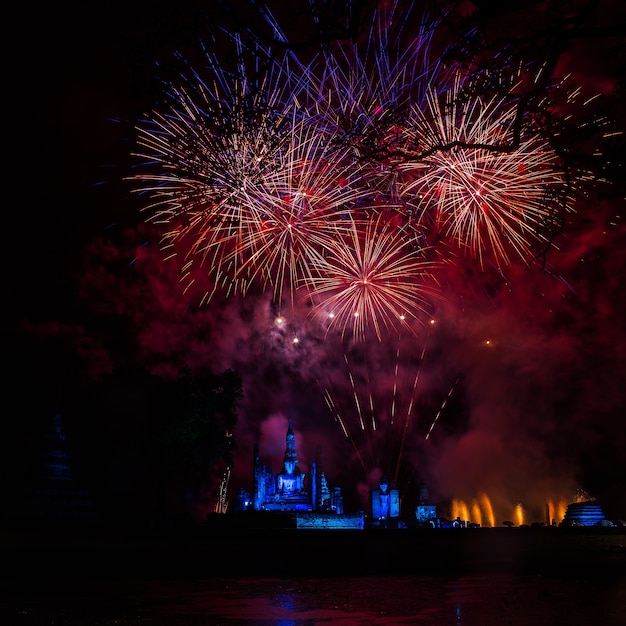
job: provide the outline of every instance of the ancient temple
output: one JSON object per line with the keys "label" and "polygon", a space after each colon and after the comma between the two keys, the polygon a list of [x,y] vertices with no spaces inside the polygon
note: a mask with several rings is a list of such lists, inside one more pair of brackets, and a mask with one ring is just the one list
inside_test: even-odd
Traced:
{"label": "ancient temple", "polygon": [[372,489],[370,492],[370,507],[372,519],[372,524],[384,527],[393,522],[398,520],[400,516],[400,502],[399,491],[396,489],[391,489],[387,478],[384,476],[380,479],[378,489]]}
{"label": "ancient temple", "polygon": [[434,527],[438,526],[440,522],[437,513],[437,507],[430,502],[427,488],[423,485],[420,489],[419,500],[415,510],[415,515],[419,526]]}
{"label": "ancient temple", "polygon": [[286,436],[286,444],[282,468],[276,475],[271,468],[260,459],[258,444],[254,448],[253,471],[253,493],[248,506],[254,510],[293,511],[331,510],[337,513],[343,513],[343,501],[340,488],[330,491],[324,473],[320,470],[319,451],[316,460],[311,464],[309,473],[303,472],[300,467],[295,444],[295,435],[291,419],[289,421]]}
{"label": "ancient temple", "polygon": [[56,524],[67,525],[73,523],[95,523],[98,519],[88,491],[76,485],[74,478],[61,416],[57,411],[53,416],[50,426],[43,435],[43,441],[40,471],[34,483],[24,490],[11,516],[19,524]]}
{"label": "ancient temple", "polygon": [[320,463],[321,455],[319,449],[315,461],[310,464],[308,474],[300,468],[295,443],[295,432],[290,418],[287,429],[285,450],[281,470],[275,474],[270,466],[263,462],[260,456],[258,444],[254,446],[253,470],[253,494],[240,490],[235,507],[237,511],[249,510],[283,512],[292,516],[297,527],[328,527],[362,528],[364,523],[364,512],[346,516],[343,507],[343,498],[340,487],[330,489]]}
{"label": "ancient temple", "polygon": [[252,506],[254,510],[286,510],[290,511],[301,510],[312,510],[316,507],[314,495],[316,485],[315,480],[317,468],[314,463],[311,467],[311,473],[307,481],[307,476],[299,467],[299,463],[295,447],[295,435],[290,419],[286,436],[286,447],[281,471],[275,475],[270,467],[262,462],[259,455],[258,444],[254,449],[254,466]]}
{"label": "ancient temple", "polygon": [[606,524],[606,518],[600,504],[595,500],[588,500],[584,501],[576,502],[568,504],[564,518],[561,523],[562,526],[588,526],[601,525],[604,521]]}

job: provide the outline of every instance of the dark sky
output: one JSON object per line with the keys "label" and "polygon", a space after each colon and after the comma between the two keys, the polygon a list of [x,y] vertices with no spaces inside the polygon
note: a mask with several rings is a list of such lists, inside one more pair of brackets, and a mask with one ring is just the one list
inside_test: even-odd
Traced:
{"label": "dark sky", "polygon": [[[341,487],[349,503],[366,507],[368,491],[384,472],[414,494],[423,480],[434,499],[458,498],[469,502],[486,492],[497,510],[498,520],[510,518],[517,501],[541,516],[546,501],[572,501],[578,488],[600,499],[612,517],[626,518],[626,320],[622,276],[626,267],[623,199],[576,198],[575,211],[543,271],[538,267],[508,266],[501,272],[464,260],[439,275],[444,294],[411,332],[352,345],[331,334],[326,336],[298,310],[286,313],[287,323],[277,327],[268,295],[224,298],[199,307],[200,290],[182,293],[176,266],[161,259],[158,229],[144,224],[140,199],[131,195],[128,181],[133,123],[159,99],[155,62],[167,65],[175,49],[188,47],[202,31],[203,6],[153,8],[153,3],[130,2],[121,7],[47,5],[38,15],[25,16],[31,56],[17,50],[21,68],[7,97],[16,114],[4,119],[18,143],[17,195],[6,201],[7,288],[5,292],[10,380],[5,416],[5,458],[26,473],[32,470],[35,432],[60,406],[79,472],[98,458],[101,484],[128,492],[146,476],[134,466],[133,448],[150,426],[151,387],[137,377],[108,379],[111,373],[139,369],[169,380],[183,363],[198,371],[207,366],[218,372],[230,367],[241,373],[245,392],[235,433],[239,446],[230,489],[250,488],[252,445],[259,442],[262,456],[278,471],[284,450],[287,420],[292,418],[301,465],[305,471],[320,445],[329,485]],[[564,56],[558,69],[581,84],[583,100],[600,92],[609,94],[623,75],[623,61],[614,56],[614,40],[581,42]],[[370,396],[379,425],[360,431],[357,400],[368,420]],[[600,14],[605,22],[621,3],[606,2]],[[326,397],[334,400],[345,427],[329,412]],[[109,380],[96,398],[90,391],[92,382]]]}

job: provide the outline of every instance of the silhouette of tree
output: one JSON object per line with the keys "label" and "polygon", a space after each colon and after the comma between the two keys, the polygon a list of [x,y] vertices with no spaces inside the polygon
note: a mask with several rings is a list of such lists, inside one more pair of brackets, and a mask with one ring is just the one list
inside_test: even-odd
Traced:
{"label": "silhouette of tree", "polygon": [[226,468],[231,466],[236,443],[233,431],[237,422],[237,408],[242,395],[242,382],[238,372],[227,370],[219,374],[192,374],[190,368],[186,366],[180,369],[176,382],[164,384],[164,399],[158,417],[158,422],[151,436],[154,458],[164,492],[166,513],[189,513],[196,505],[204,503],[204,508],[208,509],[216,500],[219,480]]}

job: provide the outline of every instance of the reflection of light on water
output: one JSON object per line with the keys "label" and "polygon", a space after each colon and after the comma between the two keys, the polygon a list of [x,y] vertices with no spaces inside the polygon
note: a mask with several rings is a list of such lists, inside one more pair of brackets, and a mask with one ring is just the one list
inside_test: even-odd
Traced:
{"label": "reflection of light on water", "polygon": [[293,594],[280,594],[276,599],[275,605],[289,610],[294,610],[296,603],[295,598]]}
{"label": "reflection of light on water", "polygon": [[[570,577],[526,575],[514,570],[508,573],[396,576],[291,576],[285,572],[283,582],[263,576],[218,577],[217,572],[206,579],[157,578],[151,577],[118,581],[88,576],[80,585],[81,593],[77,595],[75,586],[59,586],[54,594],[46,593],[36,585],[10,599],[24,623],[53,624],[143,624],[154,623],[187,626],[203,624],[246,624],[250,626],[300,626],[318,624],[341,626],[356,626],[394,624],[474,626],[554,624],[619,624],[618,616],[626,610],[623,597],[618,595],[615,586],[599,584],[597,577],[584,575],[574,586]],[[601,617],[607,615],[607,610],[614,610],[615,620],[602,622]],[[88,615],[90,619],[78,621],[67,616]],[[107,602],[93,602],[93,598],[106,597]],[[129,619],[130,606],[135,617]]]}
{"label": "reflection of light on water", "polygon": [[[296,612],[296,596],[293,594],[279,594],[273,603],[275,607],[284,609],[289,613]],[[298,620],[290,619],[276,619],[271,623],[275,626],[296,626]]]}

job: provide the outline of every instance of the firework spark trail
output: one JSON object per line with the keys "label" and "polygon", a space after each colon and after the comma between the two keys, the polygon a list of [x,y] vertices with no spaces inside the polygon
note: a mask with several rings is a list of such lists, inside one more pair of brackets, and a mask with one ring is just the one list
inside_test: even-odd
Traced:
{"label": "firework spark trail", "polygon": [[349,439],[349,433],[339,411],[338,410],[335,404],[329,389],[321,386],[318,379],[318,384],[323,390],[325,400],[328,406],[330,411],[334,418],[340,425],[345,437]]}
{"label": "firework spark trail", "polygon": [[[388,338],[384,343],[387,347],[387,359],[378,348],[381,344],[374,342],[342,342],[344,349],[342,357],[345,368],[345,389],[335,376],[326,380],[326,386],[321,388],[334,420],[340,425],[342,433],[359,451],[359,459],[368,473],[381,466],[390,468],[384,471],[397,482],[403,457],[406,438],[409,432],[414,403],[417,396],[419,383],[435,321],[431,319],[419,353],[419,360],[413,362],[411,344],[406,344],[407,350],[402,350]],[[407,357],[416,369],[409,387],[400,384],[400,372],[407,370],[408,362],[404,362]],[[406,345],[401,342],[407,338],[407,334],[398,334],[399,346]],[[416,332],[411,332],[409,337],[417,337]],[[387,378],[387,372],[394,373]]]}
{"label": "firework spark trail", "polygon": [[458,377],[450,389],[447,395],[437,413],[425,437],[425,440],[428,440],[433,429],[436,423],[440,417],[447,403],[460,379]]}
{"label": "firework spark trail", "polygon": [[[336,421],[340,423],[344,436],[348,438],[353,446],[357,447],[356,440],[360,441],[362,447],[367,446],[369,463],[366,464],[359,447],[359,457],[367,472],[377,465],[379,461],[375,441],[375,436],[380,427],[376,412],[380,407],[375,406],[374,393],[375,385],[370,376],[370,361],[366,344],[356,343],[352,347],[356,352],[350,357],[347,348],[343,353],[346,375],[349,391],[341,390],[334,393],[330,390],[335,386],[328,379],[323,391],[326,401]],[[349,424],[349,418],[343,417],[344,414],[356,416],[352,429]],[[343,398],[344,402],[340,409],[337,401]]]}
{"label": "firework spark trail", "polygon": [[407,433],[410,425],[414,402],[416,397],[418,383],[420,378],[426,354],[430,339],[431,331],[436,321],[431,319],[428,328],[425,341],[421,352],[417,369],[413,382],[411,395],[407,407],[401,439],[399,451],[396,461],[396,465],[394,477],[394,481],[397,482],[401,463],[404,451],[404,447]]}
{"label": "firework spark trail", "polygon": [[365,381],[364,387],[366,391],[367,398],[366,398],[370,413],[370,418],[371,430],[366,427],[366,422],[362,420],[361,429],[365,434],[371,460],[374,465],[378,464],[378,461],[373,436],[378,428],[374,404],[374,400],[372,391],[373,387],[370,375],[370,361],[366,356],[363,364]]}
{"label": "firework spark trail", "polygon": [[394,377],[392,393],[392,400],[390,416],[390,421],[392,425],[394,422],[397,391],[398,377],[399,364],[400,348],[400,334],[398,337],[398,346],[396,350],[396,355],[394,371]]}
{"label": "firework spark trail", "polygon": [[328,384],[323,390],[324,397],[331,414],[340,425],[345,437],[349,440],[360,462],[364,472],[368,472],[368,468],[364,460],[359,447],[352,436],[351,431],[347,427],[343,418],[334,401]]}
{"label": "firework spark trail", "polygon": [[[374,407],[373,395],[372,394],[370,390],[369,397],[369,406],[370,410],[371,420],[372,429],[375,431],[377,428],[376,417]],[[371,389],[371,385],[368,384],[368,389]]]}
{"label": "firework spark trail", "polygon": [[352,390],[352,393],[359,420],[360,428],[361,430],[365,430],[365,425],[361,408],[361,404],[352,372],[350,366],[348,359],[347,354],[344,353],[344,360],[346,364],[348,378],[350,382]]}

